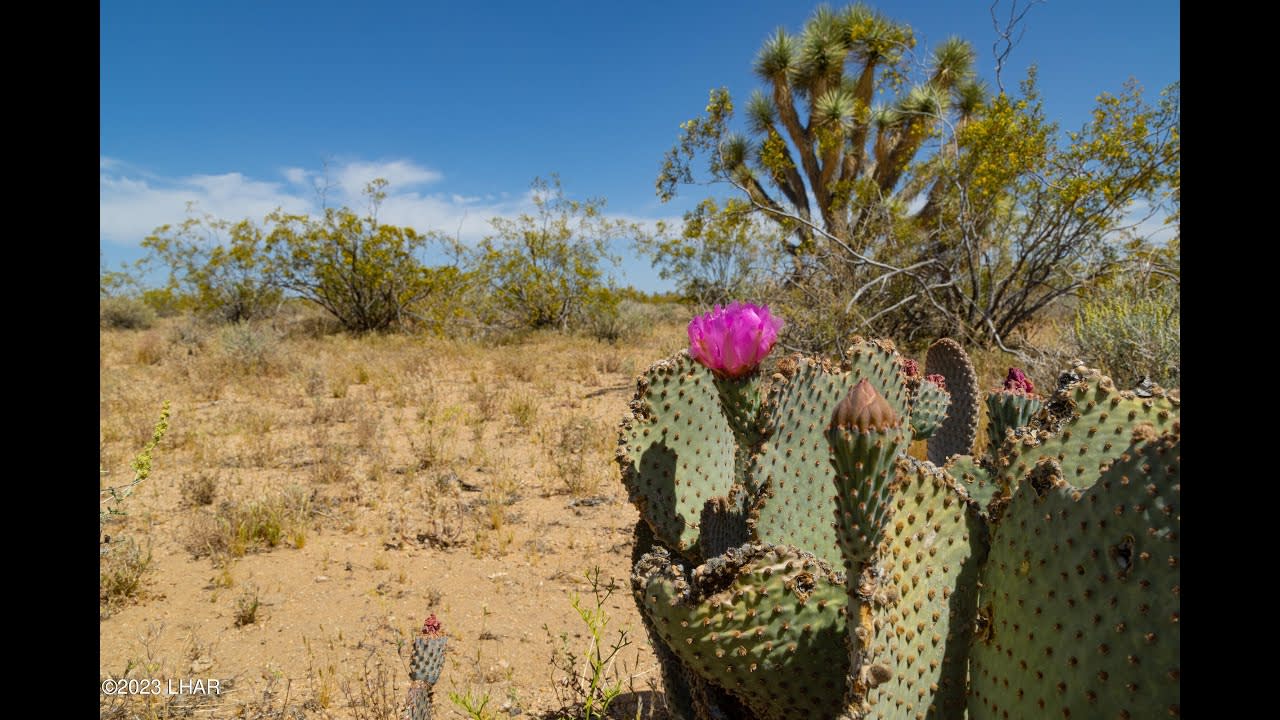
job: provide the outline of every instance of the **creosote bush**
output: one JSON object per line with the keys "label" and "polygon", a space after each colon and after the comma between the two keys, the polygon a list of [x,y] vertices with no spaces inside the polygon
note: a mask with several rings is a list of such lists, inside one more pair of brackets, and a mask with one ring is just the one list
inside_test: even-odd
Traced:
{"label": "creosote bush", "polygon": [[100,303],[100,327],[104,329],[148,329],[153,325],[156,319],[156,312],[142,301],[133,297],[116,296],[101,298]]}

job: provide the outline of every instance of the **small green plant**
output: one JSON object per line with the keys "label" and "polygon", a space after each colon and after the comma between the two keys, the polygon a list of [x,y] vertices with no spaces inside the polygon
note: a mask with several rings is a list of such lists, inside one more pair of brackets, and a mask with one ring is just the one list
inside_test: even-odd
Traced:
{"label": "small green plant", "polygon": [[255,623],[258,618],[258,612],[261,606],[261,601],[257,587],[249,586],[237,599],[235,604],[234,619],[236,628]]}
{"label": "small green plant", "polygon": [[471,688],[460,693],[452,691],[448,693],[451,702],[463,711],[470,720],[492,720],[496,719],[496,714],[490,712],[486,709],[491,700],[490,694],[486,691],[482,693],[478,690],[473,696]]}
{"label": "small green plant", "polygon": [[[124,485],[101,488],[99,494],[105,498],[106,507],[100,509],[100,532],[110,518],[127,514],[121,508],[123,501],[132,494],[133,489],[148,477],[152,471],[153,451],[169,429],[170,404],[166,401],[162,407],[160,418],[153,429],[151,439],[135,457],[132,464],[135,474],[133,480]],[[105,476],[108,472],[100,469],[100,474]],[[104,537],[104,544],[108,540]]]}
{"label": "small green plant", "polygon": [[[625,690],[631,678],[618,664],[620,652],[634,643],[626,629],[618,629],[616,640],[607,640],[611,618],[604,606],[620,587],[613,578],[602,582],[600,568],[596,566],[584,573],[592,593],[588,598],[574,592],[571,605],[587,628],[586,648],[580,654],[570,646],[567,633],[560,633],[558,647],[553,651],[552,663],[560,708],[557,717],[563,720],[590,720],[606,717],[610,706]],[[544,624],[544,630],[551,636],[550,630]]]}

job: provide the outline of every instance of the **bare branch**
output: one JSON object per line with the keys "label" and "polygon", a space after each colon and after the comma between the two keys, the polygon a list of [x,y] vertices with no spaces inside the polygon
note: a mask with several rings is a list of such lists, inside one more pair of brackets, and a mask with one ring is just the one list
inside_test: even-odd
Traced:
{"label": "bare branch", "polygon": [[[995,72],[996,82],[1000,92],[1004,94],[1005,90],[1002,80],[1002,71],[1007,60],[1016,45],[1020,43],[1027,27],[1021,24],[1029,10],[1036,5],[1043,3],[1046,0],[1032,0],[1019,11],[1019,0],[1013,0],[1009,10],[1008,18],[1002,27],[997,14],[997,9],[1000,4],[1001,0],[993,0],[990,10],[993,25],[997,38],[993,43],[992,49],[995,60]],[[1016,32],[1017,38],[1013,37]]]}

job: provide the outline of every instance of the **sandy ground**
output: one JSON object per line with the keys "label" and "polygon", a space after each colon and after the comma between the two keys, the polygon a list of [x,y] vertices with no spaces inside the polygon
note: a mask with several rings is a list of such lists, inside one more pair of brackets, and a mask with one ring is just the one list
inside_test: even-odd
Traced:
{"label": "sandy ground", "polygon": [[[656,665],[626,585],[636,510],[628,503],[611,458],[617,427],[633,394],[635,375],[653,360],[682,346],[683,327],[662,327],[623,345],[549,335],[494,348],[403,337],[367,338],[289,336],[280,329],[259,328],[261,348],[227,332],[170,319],[147,331],[103,331],[100,360],[103,487],[130,479],[129,460],[143,444],[164,400],[171,402],[170,430],[155,452],[154,473],[120,504],[126,515],[103,526],[112,539],[101,562],[105,574],[134,546],[152,555],[136,592],[100,597],[100,679],[160,680],[162,692],[200,678],[206,694],[100,696],[102,717],[260,717],[393,718],[407,691],[409,644],[428,613],[436,613],[449,637],[448,658],[436,690],[437,717],[468,717],[448,694],[488,703],[475,717],[545,716],[581,703],[568,673],[591,648],[590,630],[572,604],[580,596],[585,610],[597,606],[585,572],[599,567],[601,584],[617,580],[619,590],[603,601],[605,651],[622,630],[631,642],[609,667],[609,680],[622,683],[614,717],[661,717]],[[202,505],[193,487],[213,485],[211,502]]]}

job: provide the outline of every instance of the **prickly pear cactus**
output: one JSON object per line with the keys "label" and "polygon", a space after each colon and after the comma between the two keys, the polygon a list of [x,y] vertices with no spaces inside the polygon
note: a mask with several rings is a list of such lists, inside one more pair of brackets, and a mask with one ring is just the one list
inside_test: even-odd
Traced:
{"label": "prickly pear cactus", "polygon": [[876,559],[849,587],[851,606],[861,608],[851,640],[855,673],[850,679],[853,704],[868,719],[961,718],[965,707],[967,661],[977,603],[978,573],[987,553],[987,529],[973,506],[950,478],[929,464],[903,457],[899,463],[885,536]]}
{"label": "prickly pear cactus", "polygon": [[[925,378],[887,342],[856,339],[844,365],[794,355],[779,362],[777,374],[763,378],[758,367],[780,323],[763,308],[737,306],[689,328],[698,362],[685,352],[655,364],[642,376],[617,452],[626,485],[641,514],[631,576],[635,599],[661,665],[670,714],[679,720],[877,718],[1146,717],[1178,713],[1178,400],[1155,387],[1124,393],[1094,371],[1079,367],[1059,380],[1058,390],[1036,411],[1031,382],[1018,372],[986,400],[995,443],[983,457],[973,455],[981,404],[974,370],[960,345],[945,339],[929,348]],[[929,435],[929,463],[905,457],[909,440]]]}
{"label": "prickly pear cactus", "polygon": [[1064,377],[1063,385],[1025,430],[1006,440],[997,453],[998,480],[1010,490],[1043,459],[1052,459],[1058,463],[1067,482],[1077,487],[1089,487],[1096,481],[1098,474],[1126,449],[1135,433],[1160,434],[1174,425],[1180,416],[1180,401],[1156,387],[1147,398],[1130,391],[1120,391],[1110,379],[1097,371],[1081,367]]}
{"label": "prickly pear cactus", "polygon": [[683,352],[653,365],[641,376],[629,416],[624,420],[618,453],[622,479],[633,501],[661,544],[697,558],[700,518],[706,501],[714,497],[727,496],[735,482],[735,454],[737,450],[733,430],[722,408],[712,372]]}
{"label": "prickly pear cactus", "polygon": [[444,664],[446,647],[448,638],[443,632],[441,624],[433,612],[426,620],[421,635],[414,639],[410,665],[410,674],[411,683],[408,691],[407,700],[402,716],[403,720],[432,720],[434,689]]}
{"label": "prickly pear cactus", "polygon": [[979,390],[976,373],[966,353],[958,343],[947,337],[935,342],[929,349],[926,356],[926,375],[941,375],[945,380],[945,386],[951,397],[951,401],[947,416],[928,442],[928,460],[941,467],[951,455],[971,453],[977,434],[980,412]]}
{"label": "prickly pear cactus", "polygon": [[899,357],[890,342],[864,340],[856,337],[847,354],[850,359],[845,369],[835,369],[831,364],[799,357],[789,358],[782,369],[791,375],[784,380],[776,380],[767,408],[765,440],[751,472],[754,485],[760,489],[758,499],[751,512],[752,538],[760,542],[789,544],[806,549],[836,567],[843,562],[832,515],[833,471],[830,461],[827,429],[836,406],[860,380],[866,379],[875,387],[898,417],[906,417],[909,411],[909,396]]}
{"label": "prickly pear cactus", "polygon": [[991,555],[982,574],[981,633],[972,653],[970,717],[976,720],[1008,717],[1173,718],[1180,714],[1180,433],[1176,422],[1164,434],[1136,437],[1089,486],[1069,482],[1054,459],[1046,459],[1016,489],[993,535]]}
{"label": "prickly pear cactus", "polygon": [[642,558],[631,577],[639,606],[669,648],[683,663],[728,691],[760,718],[772,719],[833,717],[842,707],[842,692],[848,671],[848,656],[845,648],[847,596],[842,578],[812,554],[782,546],[747,544],[701,566],[688,577],[665,550],[658,549]]}

